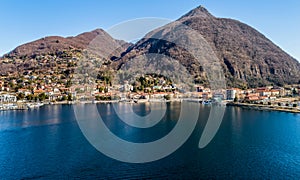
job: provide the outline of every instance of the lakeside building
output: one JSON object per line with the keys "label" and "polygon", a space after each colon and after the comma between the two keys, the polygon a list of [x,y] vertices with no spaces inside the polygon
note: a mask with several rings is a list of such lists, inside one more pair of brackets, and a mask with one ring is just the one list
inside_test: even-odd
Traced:
{"label": "lakeside building", "polygon": [[17,102],[17,97],[15,95],[7,94],[0,94],[0,103],[13,103]]}
{"label": "lakeside building", "polygon": [[120,88],[119,88],[121,92],[128,92],[133,90],[133,86],[131,85],[127,82],[125,82],[125,84],[120,86]]}
{"label": "lakeside building", "polygon": [[214,93],[213,96],[214,99],[219,99],[224,100],[225,99],[225,95],[222,93],[220,92],[216,92],[218,93]]}
{"label": "lakeside building", "polygon": [[212,94],[207,92],[203,93],[202,94],[202,98],[203,100],[207,100],[211,98],[212,98]]}
{"label": "lakeside building", "polygon": [[203,86],[196,86],[196,92],[209,93],[211,92],[210,88],[206,88]]}
{"label": "lakeside building", "polygon": [[271,89],[271,96],[280,96],[280,91],[279,90]]}
{"label": "lakeside building", "polygon": [[279,96],[285,96],[285,88],[281,87],[274,87],[270,90],[274,91],[278,91],[279,92]]}
{"label": "lakeside building", "polygon": [[237,90],[235,89],[227,89],[226,92],[226,99],[229,100],[234,100],[237,95]]}
{"label": "lakeside building", "polygon": [[248,93],[245,98],[245,100],[252,101],[256,101],[260,100],[260,94],[258,93]]}

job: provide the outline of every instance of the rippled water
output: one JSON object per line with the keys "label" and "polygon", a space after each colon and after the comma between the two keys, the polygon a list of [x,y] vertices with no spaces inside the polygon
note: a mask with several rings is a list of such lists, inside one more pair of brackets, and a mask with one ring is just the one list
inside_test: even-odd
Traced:
{"label": "rippled water", "polygon": [[[43,178],[47,179],[60,178],[111,178],[115,179],[134,178],[206,178],[244,178],[252,179],[270,178],[275,179],[300,178],[300,115],[281,112],[273,112],[246,110],[234,107],[227,107],[220,129],[211,143],[203,149],[198,149],[199,140],[209,114],[210,108],[206,106],[202,106],[197,126],[193,133],[186,143],[174,153],[161,160],[144,164],[136,164],[124,163],[111,159],[100,153],[90,145],[81,132],[75,119],[74,112],[71,105],[56,105],[52,106],[45,106],[39,109],[30,111],[0,111],[0,179]],[[168,111],[160,123],[150,129],[131,128],[119,120],[111,104],[98,104],[98,108],[106,124],[113,133],[126,140],[134,142],[149,142],[164,136],[175,126],[180,110],[180,103],[172,103],[167,105]],[[147,104],[127,104],[134,107],[134,111],[140,115],[146,115],[150,110]]]}

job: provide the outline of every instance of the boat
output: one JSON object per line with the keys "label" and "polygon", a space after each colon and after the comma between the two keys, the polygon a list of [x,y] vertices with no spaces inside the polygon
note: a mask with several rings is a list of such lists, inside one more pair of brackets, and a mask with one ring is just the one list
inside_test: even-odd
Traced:
{"label": "boat", "polygon": [[39,102],[37,103],[27,103],[27,106],[29,109],[33,109],[38,108],[44,105],[45,104]]}

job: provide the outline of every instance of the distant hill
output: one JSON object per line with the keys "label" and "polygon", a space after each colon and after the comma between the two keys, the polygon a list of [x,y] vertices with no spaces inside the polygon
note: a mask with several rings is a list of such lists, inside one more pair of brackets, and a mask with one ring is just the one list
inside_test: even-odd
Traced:
{"label": "distant hill", "polygon": [[[76,64],[77,60],[83,57],[84,53],[91,47],[96,46],[94,57],[104,59],[109,62],[112,57],[119,57],[131,44],[121,40],[116,40],[111,37],[108,33],[101,29],[97,29],[90,32],[86,32],[78,35],[74,37],[69,37],[51,36],[42,38],[38,40],[21,45],[16,48],[10,52],[4,55],[0,60],[0,73],[4,75],[8,73],[14,74],[19,72],[23,72],[29,70],[39,71],[37,73],[42,73],[48,71],[53,70],[53,67],[62,65],[63,64],[67,64],[69,60],[73,60],[76,62],[71,62]],[[111,49],[115,49],[112,53]],[[65,71],[65,68],[61,69]]]}
{"label": "distant hill", "polygon": [[[66,38],[58,36],[53,36],[45,37],[35,41],[27,43],[23,45],[19,46],[12,51],[5,55],[5,57],[12,58],[19,58],[26,57],[28,58],[33,57],[40,55],[52,54],[56,54],[60,52],[72,50],[82,50],[86,49],[91,42],[97,37],[101,37],[101,41],[97,43],[99,43],[99,49],[107,50],[108,47],[113,46],[109,44],[117,44],[122,45],[126,42],[113,39],[108,33],[101,29],[97,29],[90,32],[86,32],[78,35],[74,37],[68,37]],[[126,49],[121,49],[120,52],[124,51]],[[126,48],[126,44],[125,47]]]}

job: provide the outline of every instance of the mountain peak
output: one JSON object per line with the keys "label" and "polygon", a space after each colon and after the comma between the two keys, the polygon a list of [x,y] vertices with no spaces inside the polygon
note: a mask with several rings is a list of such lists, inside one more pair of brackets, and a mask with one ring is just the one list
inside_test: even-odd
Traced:
{"label": "mountain peak", "polygon": [[96,29],[92,31],[82,33],[76,36],[75,38],[87,38],[88,40],[89,41],[90,41],[96,37],[96,36],[101,35],[105,35],[109,36],[103,29],[97,28],[99,29]]}
{"label": "mountain peak", "polygon": [[196,8],[190,11],[185,15],[181,18],[188,17],[197,17],[208,18],[215,17],[203,6],[201,5]]}
{"label": "mountain peak", "polygon": [[[205,62],[201,62],[186,50],[184,48],[151,38],[152,37],[163,37],[162,39],[166,39],[165,37],[174,37],[170,35],[181,34],[185,38],[175,37],[182,43],[186,43],[185,37],[192,38],[197,36],[191,36],[190,29],[202,36],[198,40],[199,45],[206,45],[210,46],[220,63],[224,71],[224,75],[227,80],[228,87],[238,87],[240,88],[264,86],[272,84],[281,86],[285,84],[297,84],[299,81],[299,75],[300,63],[295,60],[263,35],[253,28],[247,25],[235,20],[223,18],[216,18],[207,11],[203,6],[199,6],[180,18],[177,22],[171,23],[163,27],[150,32],[130,50],[122,63],[127,59],[131,59],[141,54],[150,53],[158,53],[166,55],[178,60],[188,70],[190,74],[196,75],[194,80],[198,83],[209,83],[204,69],[198,68],[205,64]],[[208,50],[203,50],[203,55],[211,56]],[[174,28],[183,23],[187,28]]]}

